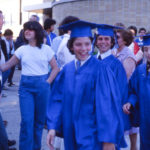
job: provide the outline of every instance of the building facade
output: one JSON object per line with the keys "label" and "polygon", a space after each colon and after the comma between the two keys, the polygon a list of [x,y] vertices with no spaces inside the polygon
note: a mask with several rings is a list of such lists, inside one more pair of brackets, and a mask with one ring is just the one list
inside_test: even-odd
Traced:
{"label": "building facade", "polygon": [[150,29],[150,23],[149,25],[150,15],[150,0],[43,0],[43,3],[51,3],[49,6],[48,4],[46,9],[45,7],[46,12],[45,15],[47,15],[51,17],[56,20],[58,24],[59,24],[61,20],[65,17],[69,15],[73,15],[78,17],[81,19],[98,23],[115,24],[116,22],[120,22],[124,24],[127,27],[131,25],[134,25],[138,27],[136,28],[144,27],[148,29],[146,30]]}
{"label": "building facade", "polygon": [[58,22],[64,18],[66,16],[70,15],[74,15],[82,19],[98,23],[114,24],[117,22],[122,22],[127,27],[131,25],[134,25],[138,27],[138,28],[143,27],[150,29],[150,22],[149,24],[150,16],[150,0],[78,0],[65,2],[60,0],[59,3],[55,3],[52,8],[52,14],[53,18],[57,20]]}

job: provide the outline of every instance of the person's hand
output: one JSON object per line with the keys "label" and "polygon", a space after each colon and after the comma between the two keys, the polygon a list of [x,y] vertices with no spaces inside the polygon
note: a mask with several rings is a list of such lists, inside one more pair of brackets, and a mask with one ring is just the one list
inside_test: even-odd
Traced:
{"label": "person's hand", "polygon": [[115,145],[112,143],[103,143],[103,150],[115,150]]}
{"label": "person's hand", "polygon": [[50,150],[54,150],[54,140],[56,133],[56,131],[52,129],[51,131],[50,129],[47,135],[47,144],[50,149]]}
{"label": "person's hand", "polygon": [[127,103],[123,105],[123,109],[124,113],[129,114],[130,114],[130,112],[131,104],[129,103]]}
{"label": "person's hand", "polygon": [[47,78],[46,82],[49,84],[50,84],[50,82]]}

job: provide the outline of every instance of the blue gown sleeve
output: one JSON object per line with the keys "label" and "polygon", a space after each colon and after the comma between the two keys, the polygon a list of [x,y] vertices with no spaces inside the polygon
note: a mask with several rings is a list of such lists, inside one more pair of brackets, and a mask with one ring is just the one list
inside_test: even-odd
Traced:
{"label": "blue gown sleeve", "polygon": [[121,91],[122,101],[122,106],[125,102],[126,103],[128,96],[128,82],[127,78],[126,73],[121,63],[118,71],[117,69],[118,73],[117,71],[117,80],[119,84],[119,87]]}
{"label": "blue gown sleeve", "polygon": [[62,121],[62,105],[63,95],[63,91],[64,87],[63,89],[64,83],[63,85],[64,79],[64,71],[62,70],[57,76],[52,86],[51,94],[50,99],[48,104],[47,113],[47,128],[50,129],[54,129],[58,131],[61,131]]}
{"label": "blue gown sleeve", "polygon": [[95,102],[96,106],[96,116],[97,124],[98,138],[99,142],[106,142],[113,143],[119,145],[121,145],[120,144],[124,138],[124,128],[123,124],[122,113],[121,98],[120,93],[118,88],[116,79],[113,74],[110,68],[109,67],[105,67],[101,65],[99,70],[99,74],[98,79],[96,86],[96,98]]}
{"label": "blue gown sleeve", "polygon": [[134,72],[129,81],[129,95],[128,102],[132,104],[133,107],[135,107],[137,102],[138,102],[137,94],[138,82],[138,78],[137,80],[138,76],[138,67]]}

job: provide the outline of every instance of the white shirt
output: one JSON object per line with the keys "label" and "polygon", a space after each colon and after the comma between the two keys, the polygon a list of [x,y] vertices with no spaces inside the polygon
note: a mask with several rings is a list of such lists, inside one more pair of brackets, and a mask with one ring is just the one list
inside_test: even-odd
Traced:
{"label": "white shirt", "polygon": [[60,68],[61,68],[66,64],[70,62],[75,59],[75,56],[74,55],[70,53],[69,49],[67,47],[67,43],[70,38],[70,35],[68,34],[64,34],[63,38],[59,46],[56,54],[57,58],[57,62],[58,62]]}
{"label": "white shirt", "polygon": [[44,75],[48,73],[49,69],[48,67],[51,60],[54,55],[54,53],[52,49],[47,45],[43,44],[41,48],[35,47],[33,47],[29,45],[25,45],[18,48],[15,52],[15,56],[20,60],[21,60],[22,68],[22,75],[33,76],[40,75]]}
{"label": "white shirt", "polygon": [[101,59],[103,59],[111,55],[112,54],[111,50],[112,51],[111,49],[106,52],[101,54],[99,52],[98,50],[98,53],[97,57],[98,59],[99,55],[101,56]]}

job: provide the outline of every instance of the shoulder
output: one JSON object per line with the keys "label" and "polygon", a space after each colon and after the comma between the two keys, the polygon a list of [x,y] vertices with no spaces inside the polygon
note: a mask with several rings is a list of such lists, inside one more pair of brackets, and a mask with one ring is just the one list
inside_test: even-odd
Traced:
{"label": "shoulder", "polygon": [[49,45],[43,44],[42,43],[41,49],[46,50],[52,50],[52,49]]}
{"label": "shoulder", "polygon": [[131,50],[127,47],[125,47],[126,51],[125,54],[126,52],[126,59],[131,59],[135,62],[136,62],[136,58],[133,53],[134,52],[130,51]]}
{"label": "shoulder", "polygon": [[132,76],[132,79],[138,79],[138,82],[141,77],[143,77],[141,78],[146,77],[146,64],[142,64],[138,66],[135,70]]}
{"label": "shoulder", "polygon": [[72,61],[64,65],[63,69],[69,68],[75,65],[75,60],[72,60]]}
{"label": "shoulder", "polygon": [[142,64],[140,65],[136,68],[137,72],[143,72],[141,71],[146,70],[146,64]]}
{"label": "shoulder", "polygon": [[20,46],[20,47],[16,49],[16,51],[19,50],[28,49],[28,45],[24,45]]}
{"label": "shoulder", "polygon": [[62,40],[63,38],[63,36],[58,36],[53,40],[53,44],[54,42],[58,42]]}
{"label": "shoulder", "polygon": [[123,68],[123,66],[119,59],[114,56],[115,55],[111,55],[108,57],[110,57],[113,63],[119,66],[122,66]]}
{"label": "shoulder", "polygon": [[54,54],[54,52],[50,46],[45,44],[42,44],[42,48],[41,46],[42,51],[46,52],[44,53]]}
{"label": "shoulder", "polygon": [[52,32],[51,31],[51,35],[54,37],[56,37],[56,34]]}
{"label": "shoulder", "polygon": [[95,56],[91,56],[88,61],[88,64],[94,67],[91,68],[93,68],[98,67],[102,62],[103,61],[99,61]]}
{"label": "shoulder", "polygon": [[136,63],[135,59],[129,56],[124,60],[123,64],[126,64],[130,66],[135,66],[136,64]]}

